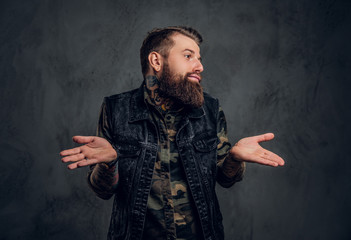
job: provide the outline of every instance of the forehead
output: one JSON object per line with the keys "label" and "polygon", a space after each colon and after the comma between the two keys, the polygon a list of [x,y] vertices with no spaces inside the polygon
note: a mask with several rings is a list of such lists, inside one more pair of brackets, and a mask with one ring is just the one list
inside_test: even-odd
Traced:
{"label": "forehead", "polygon": [[184,35],[180,34],[176,34],[172,36],[172,38],[174,42],[174,46],[170,49],[170,53],[172,52],[176,52],[183,51],[187,49],[194,51],[196,54],[200,54],[200,49],[196,42],[192,39]]}

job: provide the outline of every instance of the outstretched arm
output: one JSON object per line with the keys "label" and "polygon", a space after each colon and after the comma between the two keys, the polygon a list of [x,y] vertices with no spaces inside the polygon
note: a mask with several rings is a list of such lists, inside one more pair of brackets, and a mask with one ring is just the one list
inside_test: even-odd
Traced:
{"label": "outstretched arm", "polygon": [[261,147],[259,144],[260,142],[272,140],[274,136],[273,132],[251,137],[244,138],[239,141],[231,148],[230,153],[233,158],[237,161],[242,162],[249,162],[276,167],[279,166],[283,166],[285,162],[281,157],[274,153]]}
{"label": "outstretched arm", "polygon": [[113,146],[112,147],[113,141],[111,135],[111,127],[108,109],[106,101],[104,101],[102,105],[97,132],[98,137],[92,136],[74,136],[73,141],[84,145],[74,148],[62,151],[60,154],[63,156],[62,161],[66,163],[70,163],[68,166],[69,169],[74,169],[85,166],[90,166],[90,170],[88,174],[88,184],[96,194],[98,196],[103,199],[109,199],[114,193],[118,185],[119,177],[118,170],[117,153]]}
{"label": "outstretched arm", "polygon": [[217,129],[217,135],[220,140],[220,142],[217,148],[217,165],[218,169],[217,180],[220,185],[224,187],[230,187],[236,182],[242,180],[244,174],[246,162],[250,162],[273,166],[284,166],[284,160],[277,155],[263,148],[258,143],[271,140],[275,137],[273,133],[268,133],[256,136],[244,138],[238,141],[232,148],[227,137],[227,129],[225,117],[222,108],[219,106]]}

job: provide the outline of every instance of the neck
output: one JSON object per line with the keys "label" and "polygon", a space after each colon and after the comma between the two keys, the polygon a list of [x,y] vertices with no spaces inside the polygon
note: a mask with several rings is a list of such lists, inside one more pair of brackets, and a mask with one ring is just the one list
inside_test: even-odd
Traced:
{"label": "neck", "polygon": [[149,95],[151,102],[156,106],[160,107],[161,110],[166,111],[171,110],[174,105],[174,101],[168,97],[162,96],[161,95],[159,91],[159,87],[160,83],[158,79],[155,75],[147,75],[145,78],[145,82],[147,91]]}

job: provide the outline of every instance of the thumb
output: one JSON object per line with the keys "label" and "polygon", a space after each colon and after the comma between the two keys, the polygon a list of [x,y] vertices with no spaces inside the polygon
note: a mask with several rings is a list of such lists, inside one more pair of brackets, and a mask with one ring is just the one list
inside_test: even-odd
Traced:
{"label": "thumb", "polygon": [[255,136],[255,137],[258,143],[259,142],[268,141],[273,139],[274,138],[274,134],[272,133],[266,133],[264,134]]}
{"label": "thumb", "polygon": [[74,142],[78,143],[83,144],[89,143],[94,141],[95,137],[96,136],[75,136],[72,138]]}

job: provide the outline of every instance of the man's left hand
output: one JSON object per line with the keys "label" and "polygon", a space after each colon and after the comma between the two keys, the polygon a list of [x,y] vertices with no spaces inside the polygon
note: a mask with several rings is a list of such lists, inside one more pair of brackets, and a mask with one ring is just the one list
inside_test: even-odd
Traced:
{"label": "man's left hand", "polygon": [[275,167],[284,165],[284,160],[276,154],[263,148],[259,144],[259,142],[268,141],[274,138],[274,133],[267,133],[261,135],[250,137],[244,138],[239,141],[231,148],[230,153],[236,161],[241,161],[257,163],[264,165],[273,166]]}

